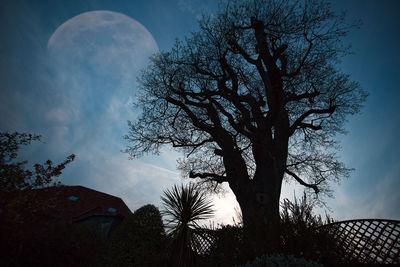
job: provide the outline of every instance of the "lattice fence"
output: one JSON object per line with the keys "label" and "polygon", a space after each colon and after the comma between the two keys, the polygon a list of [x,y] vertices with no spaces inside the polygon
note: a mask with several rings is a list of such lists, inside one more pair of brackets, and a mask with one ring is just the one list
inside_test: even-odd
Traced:
{"label": "lattice fence", "polygon": [[330,234],[342,249],[337,252],[339,257],[341,257],[345,260],[353,260],[361,263],[376,264],[400,264],[400,221],[371,219],[366,219],[362,220],[353,220],[337,222],[322,226],[318,229],[326,231]]}
{"label": "lattice fence", "polygon": [[216,241],[216,239],[215,230],[205,229],[197,229],[193,234],[191,242],[192,249],[198,254],[201,255],[206,255],[210,253],[210,250],[213,245]]}
{"label": "lattice fence", "polygon": [[[355,261],[360,263],[375,264],[400,264],[400,221],[372,219],[366,219],[362,220],[353,220],[337,222],[322,226],[317,229],[319,231],[324,231],[331,235],[334,240],[338,245],[337,256],[346,261]],[[199,255],[207,255],[215,242],[217,238],[216,231],[207,229],[201,229],[193,233],[192,247]]]}

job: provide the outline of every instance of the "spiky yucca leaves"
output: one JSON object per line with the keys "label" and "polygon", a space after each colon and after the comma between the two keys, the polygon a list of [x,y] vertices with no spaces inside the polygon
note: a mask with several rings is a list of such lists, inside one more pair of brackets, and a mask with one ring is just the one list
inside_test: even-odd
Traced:
{"label": "spiky yucca leaves", "polygon": [[199,224],[202,220],[208,219],[213,215],[213,211],[211,201],[207,200],[206,195],[202,192],[193,184],[176,186],[169,190],[164,191],[164,196],[161,197],[164,205],[164,209],[162,213],[166,218],[166,225],[168,229],[169,235],[172,239],[172,260],[174,266],[192,266],[194,263],[194,253],[191,247],[192,230],[200,227]]}
{"label": "spiky yucca leaves", "polygon": [[182,185],[179,187],[175,185],[171,190],[165,190],[164,194],[161,198],[165,208],[162,213],[162,214],[167,216],[167,226],[171,232],[179,232],[181,228],[188,227],[192,229],[199,228],[199,222],[203,220],[211,218],[213,211],[211,202],[207,200],[206,195],[202,192],[193,183],[186,186]]}

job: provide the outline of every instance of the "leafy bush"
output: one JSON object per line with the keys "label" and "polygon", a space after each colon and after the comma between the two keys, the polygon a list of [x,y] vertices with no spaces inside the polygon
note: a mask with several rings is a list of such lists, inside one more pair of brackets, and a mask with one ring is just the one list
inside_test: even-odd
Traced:
{"label": "leafy bush", "polygon": [[305,193],[299,202],[295,197],[293,202],[286,199],[281,204],[282,209],[281,214],[281,252],[288,254],[293,254],[299,257],[304,257],[326,263],[331,263],[336,260],[333,253],[336,249],[336,245],[330,237],[330,236],[325,233],[317,230],[318,228],[327,223],[334,222],[328,215],[324,223],[321,217],[322,216],[313,214],[314,205],[308,200]]}
{"label": "leafy bush", "polygon": [[4,194],[5,193],[16,192],[38,188],[42,188],[59,184],[59,182],[55,179],[61,175],[63,169],[74,160],[75,156],[74,154],[69,155],[66,160],[55,167],[51,160],[47,160],[44,164],[34,164],[34,170],[25,169],[25,167],[28,162],[27,160],[22,161],[18,161],[18,155],[20,147],[29,145],[35,141],[40,141],[41,136],[24,133],[14,133],[0,132],[0,193]]}
{"label": "leafy bush", "polygon": [[264,267],[266,266],[271,267],[294,266],[311,266],[309,267],[316,266],[323,266],[322,264],[301,258],[297,258],[292,255],[284,256],[286,255],[276,254],[272,254],[270,255],[265,255],[258,257],[252,261],[245,264],[244,267]]}
{"label": "leafy bush", "polygon": [[[318,228],[326,223],[333,222],[328,216],[325,223],[320,216],[313,214],[313,205],[304,194],[300,200],[296,199],[292,202],[286,199],[282,202],[281,217],[280,225],[273,225],[272,230],[279,234],[279,240],[272,242],[268,239],[270,229],[263,229],[259,227],[249,226],[246,228],[235,226],[224,226],[211,232],[215,239],[208,254],[202,258],[202,264],[209,266],[232,266],[245,263],[261,255],[279,255],[277,254],[291,255],[298,258],[305,258],[326,264],[340,264],[336,258],[334,252],[337,248],[336,245],[328,234],[318,230]],[[257,238],[250,239],[255,235],[254,233],[258,234]]]}
{"label": "leafy bush", "polygon": [[224,225],[220,228],[213,231],[212,230],[212,234],[215,238],[215,240],[210,248],[210,252],[202,258],[202,266],[232,266],[241,262],[247,262],[243,258],[243,251],[244,247],[243,236],[243,228],[241,227],[228,225]]}
{"label": "leafy bush", "polygon": [[102,257],[106,251],[105,242],[105,235],[98,229],[80,224],[65,225],[53,222],[29,224],[30,223],[19,224],[7,222],[0,223],[0,250],[2,254],[8,256],[2,258],[1,266],[103,266],[106,264]]}
{"label": "leafy bush", "polygon": [[[68,226],[53,230],[61,233],[62,237],[60,240],[68,245],[68,250],[59,249],[59,253],[56,260],[56,265],[59,265],[60,258],[59,257],[64,254],[67,259],[65,260],[66,266],[101,266],[106,264],[104,257],[106,250],[106,236],[103,230],[99,228],[90,226],[83,224],[75,224]],[[58,246],[61,244],[57,243],[53,246]]]}
{"label": "leafy bush", "polygon": [[6,221],[14,223],[20,223],[23,219],[30,218],[32,210],[44,210],[52,206],[51,200],[47,199],[39,199],[34,189],[41,189],[61,185],[57,178],[61,175],[64,168],[76,158],[74,154],[67,157],[65,161],[55,166],[51,160],[47,160],[44,164],[37,163],[33,165],[34,169],[27,169],[28,160],[20,160],[19,155],[19,151],[22,147],[27,146],[36,141],[40,141],[41,136],[25,133],[13,132],[15,133],[0,132],[0,209],[1,213],[0,222]]}
{"label": "leafy bush", "polygon": [[111,266],[162,266],[165,261],[165,232],[160,212],[154,205],[145,205],[137,210],[131,215],[127,216],[121,224],[111,233],[108,245],[108,260]]}

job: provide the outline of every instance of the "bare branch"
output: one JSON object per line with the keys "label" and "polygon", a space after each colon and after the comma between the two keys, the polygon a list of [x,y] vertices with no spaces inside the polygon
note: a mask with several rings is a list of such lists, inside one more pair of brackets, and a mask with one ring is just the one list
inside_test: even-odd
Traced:
{"label": "bare branch", "polygon": [[310,127],[308,128],[313,128],[317,127],[316,131],[317,130],[319,130],[319,127],[317,126],[313,126],[309,124],[303,123],[303,120],[307,118],[309,116],[313,114],[331,114],[335,111],[336,107],[337,106],[332,106],[326,109],[311,109],[302,114],[290,127],[289,130],[289,135],[293,135],[294,132],[299,128],[305,128],[300,126],[303,125],[307,125]]}
{"label": "bare branch", "polygon": [[297,95],[295,94],[289,94],[286,98],[286,103],[293,101],[298,101],[304,99],[311,99],[319,95],[321,93],[317,91],[315,91],[310,93],[308,92]]}
{"label": "bare branch", "polygon": [[317,130],[321,130],[322,128],[322,126],[320,125],[314,125],[311,123],[306,123],[302,122],[298,124],[298,128],[302,129],[307,128],[317,131]]}
{"label": "bare branch", "polygon": [[[334,14],[325,3],[318,1],[284,1],[260,0],[256,1],[232,1],[215,16],[205,16],[200,25],[200,31],[176,44],[174,48],[153,58],[152,64],[143,73],[140,83],[142,93],[138,106],[144,109],[136,122],[130,124],[130,134],[126,137],[132,144],[128,152],[135,156],[151,152],[157,153],[162,145],[168,144],[185,154],[179,166],[185,177],[198,178],[205,183],[212,182],[212,186],[227,180],[234,194],[241,194],[240,201],[260,204],[260,209],[266,207],[264,195],[270,199],[266,202],[279,205],[279,194],[268,181],[274,180],[276,187],[286,174],[317,193],[329,194],[327,181],[337,182],[350,172],[336,157],[335,134],[344,131],[346,116],[358,113],[365,98],[365,92],[337,67],[337,62],[349,51],[342,45],[341,40],[348,30],[342,16]],[[260,192],[263,200],[254,198]],[[307,177],[309,184],[299,177]]]}
{"label": "bare branch", "polygon": [[216,175],[218,174],[212,173],[196,173],[191,171],[189,174],[189,178],[200,178],[202,179],[209,178],[218,183],[228,182],[228,180],[226,176]]}
{"label": "bare branch", "polygon": [[317,195],[320,191],[318,187],[319,183],[315,184],[309,184],[303,181],[299,176],[287,169],[286,168],[285,173],[286,173],[293,177],[294,179],[302,185],[306,187],[312,188]]}
{"label": "bare branch", "polygon": [[304,66],[306,61],[310,54],[311,50],[313,46],[313,45],[312,41],[309,38],[308,39],[306,34],[304,34],[304,37],[307,42],[308,42],[308,46],[307,50],[302,58],[301,62],[300,62],[295,71],[294,71],[290,73],[283,73],[283,75],[281,76],[285,77],[292,78],[300,73],[301,70]]}

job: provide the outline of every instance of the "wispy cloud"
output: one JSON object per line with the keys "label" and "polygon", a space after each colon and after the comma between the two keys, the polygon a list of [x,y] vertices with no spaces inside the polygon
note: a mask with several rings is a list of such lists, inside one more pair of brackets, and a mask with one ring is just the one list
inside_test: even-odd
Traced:
{"label": "wispy cloud", "polygon": [[[335,199],[328,202],[334,211],[334,218],[340,220],[363,218],[394,219],[400,219],[400,197],[397,190],[400,188],[400,178],[398,175],[400,172],[400,161],[397,161],[397,164],[392,165],[392,167],[372,181],[362,181],[366,178],[359,174],[354,177],[355,181],[348,181],[337,187],[335,191]],[[355,187],[357,184],[361,187],[365,183],[371,184],[367,187],[363,187],[360,194]]]}
{"label": "wispy cloud", "polygon": [[212,13],[212,7],[215,7],[215,3],[218,1],[210,1],[190,0],[178,0],[178,5],[181,10],[184,11],[192,13],[197,19],[200,19],[202,14],[205,13]]}

